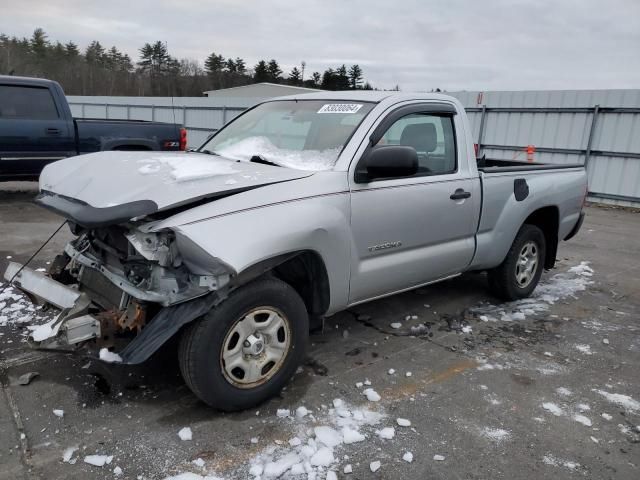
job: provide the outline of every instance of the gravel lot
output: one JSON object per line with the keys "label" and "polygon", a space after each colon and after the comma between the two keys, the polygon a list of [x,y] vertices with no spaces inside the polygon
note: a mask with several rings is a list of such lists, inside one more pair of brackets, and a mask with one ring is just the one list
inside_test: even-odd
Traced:
{"label": "gravel lot", "polygon": [[[141,368],[107,368],[79,356],[30,350],[25,344],[26,326],[43,314],[27,311],[24,298],[10,296],[0,297],[0,432],[0,478],[93,479],[159,479],[188,472],[182,479],[200,479],[205,475],[227,479],[255,478],[248,470],[266,468],[263,479],[290,460],[303,458],[295,436],[304,444],[334,433],[323,426],[342,432],[340,443],[347,437],[341,429],[345,422],[366,437],[363,441],[333,446],[334,461],[315,478],[325,480],[329,469],[340,478],[519,479],[546,478],[640,479],[640,216],[639,212],[590,207],[579,237],[561,245],[556,270],[546,273],[533,301],[502,306],[488,294],[484,276],[476,273],[358,307],[327,319],[323,333],[312,334],[308,360],[281,396],[255,409],[235,414],[220,414],[199,403],[180,379],[171,345]],[[33,183],[0,185],[0,269],[4,271],[7,255],[24,262],[60,223],[59,219],[31,203],[35,190]],[[65,228],[33,263],[43,268],[70,236]],[[84,462],[90,454],[114,457],[102,467]],[[19,385],[17,379],[27,372],[39,372],[28,385]],[[362,392],[372,388],[382,399],[372,403]],[[189,426],[193,439],[181,440],[178,431]],[[295,410],[302,405],[311,412],[303,418],[296,417]],[[377,424],[372,416],[361,417],[364,410],[383,414]],[[63,453],[72,446],[76,449],[63,463]],[[398,418],[410,420],[411,426],[399,426]],[[342,473],[349,464],[353,473]]]}

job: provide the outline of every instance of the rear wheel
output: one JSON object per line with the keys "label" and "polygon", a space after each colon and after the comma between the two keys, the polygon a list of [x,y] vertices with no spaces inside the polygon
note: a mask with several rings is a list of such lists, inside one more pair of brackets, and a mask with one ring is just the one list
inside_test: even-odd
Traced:
{"label": "rear wheel", "polygon": [[502,264],[488,272],[489,286],[495,295],[505,300],[515,300],[528,297],[537,286],[543,270],[546,248],[545,238],[541,229],[533,225],[525,224],[520,229],[505,259]]}
{"label": "rear wheel", "polygon": [[240,410],[254,406],[277,394],[295,372],[304,357],[308,334],[308,316],[303,301],[291,286],[275,278],[266,278],[246,285],[231,293],[229,298],[188,328],[182,335],[179,354],[181,372],[187,384],[198,397],[210,406],[227,411]]}

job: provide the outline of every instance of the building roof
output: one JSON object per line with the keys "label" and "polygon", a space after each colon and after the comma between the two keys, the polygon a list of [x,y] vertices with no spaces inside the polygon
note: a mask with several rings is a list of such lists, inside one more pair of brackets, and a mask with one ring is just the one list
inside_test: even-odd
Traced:
{"label": "building roof", "polygon": [[204,94],[209,97],[216,97],[220,96],[229,97],[269,97],[296,94],[314,92],[319,90],[309,88],[265,82],[253,84],[223,89],[205,91]]}

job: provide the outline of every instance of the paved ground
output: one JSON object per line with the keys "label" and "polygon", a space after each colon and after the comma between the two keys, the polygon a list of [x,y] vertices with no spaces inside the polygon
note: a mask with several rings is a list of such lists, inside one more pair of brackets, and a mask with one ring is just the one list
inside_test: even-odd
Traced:
{"label": "paved ground", "polygon": [[[200,404],[181,381],[169,349],[144,367],[97,376],[98,367],[77,356],[30,351],[23,343],[25,324],[17,321],[11,298],[4,300],[5,325],[0,327],[0,372],[3,389],[0,404],[0,478],[94,479],[111,478],[154,479],[185,472],[216,474],[224,478],[254,478],[247,473],[252,458],[272,449],[276,457],[291,450],[286,441],[296,435],[305,440],[311,426],[336,422],[331,400],[341,398],[351,410],[366,407],[386,415],[378,426],[360,426],[366,441],[335,447],[338,478],[521,479],[546,478],[640,479],[640,213],[589,207],[584,228],[578,237],[560,247],[558,269],[546,274],[534,300],[524,304],[500,305],[487,294],[484,276],[475,274],[365,305],[328,319],[324,333],[312,335],[309,360],[281,396],[256,409],[236,414],[220,414]],[[58,225],[60,220],[32,205],[33,190],[23,194],[15,184],[0,192],[0,268],[4,269],[6,255],[24,261]],[[64,230],[34,262],[42,267],[70,236]],[[277,408],[295,409],[303,404],[315,415],[301,420],[276,417]],[[369,403],[356,383],[368,379],[383,399]],[[99,468],[82,462],[85,456],[93,454],[113,455],[112,463]],[[18,376],[35,370],[40,374],[28,386],[15,384]],[[395,425],[394,439],[380,439],[375,430]],[[187,425],[193,430],[193,441],[181,441],[176,433]],[[71,457],[72,464],[61,461],[64,450],[73,446],[80,448]],[[412,427],[397,426],[397,417],[409,419]],[[369,463],[380,460],[381,468],[372,474]],[[407,451],[414,455],[411,463],[401,460]],[[353,474],[342,474],[346,464],[352,465]],[[115,466],[123,469],[120,478],[113,473]],[[398,330],[389,327],[394,321],[402,324]],[[62,419],[52,409],[65,410]],[[204,467],[191,463],[202,458]]]}

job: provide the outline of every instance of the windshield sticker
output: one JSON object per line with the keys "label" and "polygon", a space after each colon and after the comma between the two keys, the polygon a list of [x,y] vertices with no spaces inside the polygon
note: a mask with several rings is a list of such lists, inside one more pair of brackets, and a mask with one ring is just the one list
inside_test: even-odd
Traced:
{"label": "windshield sticker", "polygon": [[317,113],[334,113],[343,114],[345,113],[350,114],[355,113],[364,105],[360,104],[342,103],[344,104],[325,104],[319,109]]}

